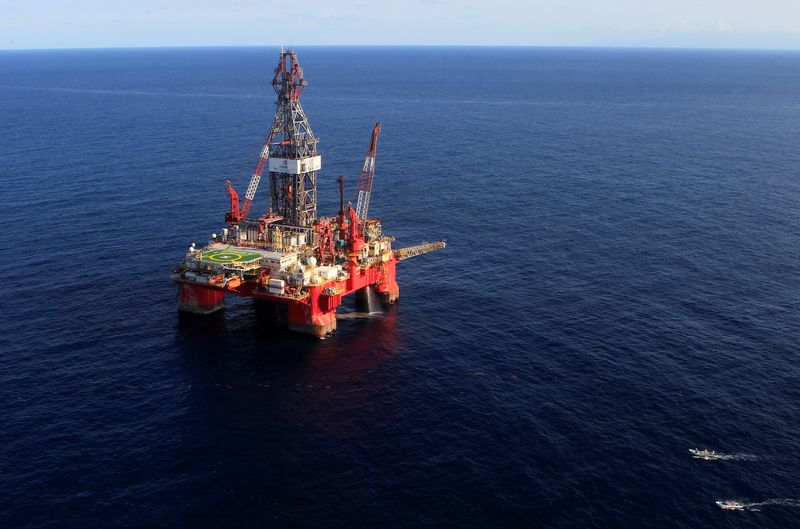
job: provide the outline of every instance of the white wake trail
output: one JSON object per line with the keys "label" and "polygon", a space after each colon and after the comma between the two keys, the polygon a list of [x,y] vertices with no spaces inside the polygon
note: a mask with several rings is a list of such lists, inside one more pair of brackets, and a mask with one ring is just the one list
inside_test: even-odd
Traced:
{"label": "white wake trail", "polygon": [[721,500],[717,501],[717,505],[726,510],[737,510],[742,511],[744,510],[757,512],[761,511],[763,507],[770,506],[778,506],[800,508],[800,500],[796,499],[784,499],[776,498],[774,499],[769,499],[759,502],[751,502],[747,503],[743,502],[728,500]]}
{"label": "white wake trail", "polygon": [[690,449],[693,458],[697,459],[710,460],[735,461],[756,461],[761,458],[757,455],[740,452],[734,453],[723,453],[714,451],[704,450]]}

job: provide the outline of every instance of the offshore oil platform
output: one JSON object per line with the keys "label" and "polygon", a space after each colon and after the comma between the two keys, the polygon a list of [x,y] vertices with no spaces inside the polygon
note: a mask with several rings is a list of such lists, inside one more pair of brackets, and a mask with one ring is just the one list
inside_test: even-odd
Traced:
{"label": "offshore oil platform", "polygon": [[[185,257],[173,271],[170,278],[179,285],[178,310],[196,314],[211,314],[223,308],[225,293],[260,300],[284,309],[289,330],[322,337],[336,330],[336,312],[344,296],[353,293],[362,300],[376,293],[384,303],[392,304],[400,297],[395,271],[397,262],[445,247],[444,240],[396,250],[392,249],[393,237],[383,234],[380,220],[368,217],[380,123],[375,125],[359,179],[359,188],[355,209],[349,201],[345,206],[343,177],[339,177],[340,208],[337,216],[317,218],[317,174],[322,165],[318,144],[300,102],[301,91],[307,85],[293,49],[283,50],[271,84],[277,95],[275,117],[242,202],[230,181],[225,182],[231,208],[225,215],[226,227],[213,234],[205,247],[197,248],[192,244]],[[256,218],[247,217],[264,171],[269,175],[270,209]]]}

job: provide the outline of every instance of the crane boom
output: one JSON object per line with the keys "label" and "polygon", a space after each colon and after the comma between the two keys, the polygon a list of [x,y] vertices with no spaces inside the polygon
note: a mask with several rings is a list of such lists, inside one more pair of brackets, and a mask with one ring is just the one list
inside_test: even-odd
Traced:
{"label": "crane boom", "polygon": [[432,243],[424,243],[415,246],[398,249],[394,251],[394,255],[398,262],[420,255],[444,248],[447,246],[445,240]]}
{"label": "crane boom", "polygon": [[375,169],[375,164],[377,141],[381,128],[381,123],[376,123],[373,130],[370,145],[365,157],[364,164],[361,171],[359,182],[359,190],[356,209],[356,215],[362,222],[366,221],[368,212],[371,192]]}
{"label": "crane boom", "polygon": [[240,219],[245,219],[252,203],[265,167],[269,157],[269,148],[274,134],[271,132],[261,151],[257,165],[253,173],[245,194],[245,199],[240,212]]}

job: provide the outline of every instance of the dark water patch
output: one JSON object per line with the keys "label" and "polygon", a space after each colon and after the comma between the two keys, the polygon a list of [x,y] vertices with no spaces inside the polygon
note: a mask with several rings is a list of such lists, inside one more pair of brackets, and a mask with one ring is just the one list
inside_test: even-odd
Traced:
{"label": "dark water patch", "polygon": [[[642,50],[321,48],[298,50],[309,84],[302,97],[321,143],[320,212],[338,209],[337,175],[343,174],[351,196],[372,123],[383,122],[371,208],[400,247],[443,237],[448,249],[400,264],[400,303],[368,318],[349,300],[333,337],[320,341],[287,333],[269,310],[242,299],[229,300],[223,314],[204,319],[179,317],[168,273],[187,247],[220,230],[226,205],[225,178],[244,186],[274,109],[268,86],[277,49],[0,52],[0,193],[6,220],[0,248],[5,284],[0,303],[0,524],[10,527],[274,526],[283,527],[533,526],[558,527],[793,527],[799,521],[797,508],[768,498],[798,498],[798,369],[800,185],[796,178],[800,124],[800,58],[797,54]],[[708,462],[687,458],[687,447],[707,447],[760,459]],[[725,512],[713,503],[720,498],[748,498],[759,512]]]}

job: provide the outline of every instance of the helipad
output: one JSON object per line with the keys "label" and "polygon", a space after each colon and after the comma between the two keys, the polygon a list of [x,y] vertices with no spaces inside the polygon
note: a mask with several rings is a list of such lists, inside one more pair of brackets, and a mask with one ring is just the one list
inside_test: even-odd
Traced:
{"label": "helipad", "polygon": [[249,248],[233,247],[221,248],[201,252],[203,253],[199,256],[199,260],[220,264],[247,264],[258,260],[264,257],[264,253]]}

